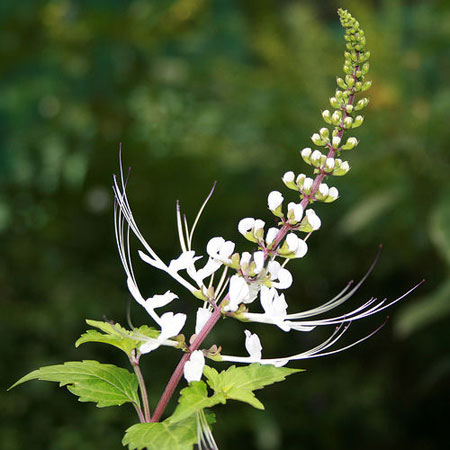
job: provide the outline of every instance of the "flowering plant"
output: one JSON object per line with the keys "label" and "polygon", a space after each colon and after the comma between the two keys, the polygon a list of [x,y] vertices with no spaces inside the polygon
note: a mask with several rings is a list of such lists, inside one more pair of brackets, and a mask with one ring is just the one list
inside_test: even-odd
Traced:
{"label": "flowering plant", "polygon": [[[74,361],[38,369],[20,379],[13,387],[26,381],[36,379],[59,382],[82,401],[91,401],[102,407],[132,403],[140,423],[131,426],[124,435],[123,444],[131,449],[191,449],[194,445],[209,449],[218,448],[210,430],[216,416],[209,409],[230,399],[245,402],[258,409],[264,408],[253,392],[301,370],[283,367],[291,361],[325,356],[345,350],[369,338],[384,325],[346,346],[336,345],[351,323],[382,311],[404,298],[412,289],[397,299],[390,301],[373,298],[347,313],[329,316],[330,311],[343,304],[355,293],[373,269],[376,259],[362,280],[354,286],[350,283],[332,299],[315,308],[300,312],[290,312],[283,291],[291,286],[293,277],[287,266],[291,260],[302,258],[308,253],[308,238],[321,227],[321,221],[312,206],[317,202],[332,203],[340,197],[337,188],[328,186],[324,181],[332,176],[342,176],[348,173],[351,165],[340,156],[358,145],[358,140],[345,134],[364,123],[360,113],[368,104],[368,98],[355,98],[370,88],[372,82],[365,80],[369,67],[370,54],[366,49],[366,38],[358,22],[346,11],[340,9],[338,13],[345,31],[346,47],[343,78],[337,78],[338,89],[330,101],[333,111],[326,110],[321,113],[327,125],[311,136],[312,143],[321,149],[304,148],[300,155],[313,171],[313,177],[288,171],[281,177],[285,186],[296,193],[296,200],[284,204],[283,193],[276,191],[269,193],[267,200],[268,209],[275,218],[275,226],[267,227],[263,220],[247,217],[238,222],[238,231],[255,246],[253,252],[235,252],[235,243],[220,237],[212,237],[206,247],[206,257],[193,249],[193,237],[198,222],[214,189],[209,193],[191,227],[177,204],[177,225],[181,254],[167,263],[161,259],[139,230],[126,194],[127,180],[120,162],[120,176],[114,176],[113,188],[115,200],[114,218],[115,232],[120,259],[125,272],[128,289],[134,300],[145,309],[156,326],[126,329],[116,323],[87,320],[91,328],[78,339],[77,346],[87,342],[101,342],[117,347],[126,354],[134,372],[98,361]],[[180,284],[197,302],[195,331],[185,331],[186,314],[172,311],[160,313],[160,309],[174,304],[179,295],[169,291],[147,297],[141,293],[133,268],[130,235],[135,235],[143,247],[138,253],[143,262],[166,273]],[[263,357],[263,349],[259,336],[248,329],[256,322],[274,326],[285,332],[309,332],[319,326],[333,326],[333,330],[325,341],[309,350],[287,356]],[[165,346],[180,351],[182,355],[165,388],[154,411],[150,411],[148,395],[140,364],[141,357]],[[218,345],[203,347],[204,342],[221,318],[234,319],[245,323],[242,336],[247,355],[229,355]],[[177,407],[171,415],[162,420],[167,406],[183,376],[188,385],[181,390]],[[217,366],[225,362],[245,364],[237,368],[234,364],[221,372],[206,363],[207,359]]]}

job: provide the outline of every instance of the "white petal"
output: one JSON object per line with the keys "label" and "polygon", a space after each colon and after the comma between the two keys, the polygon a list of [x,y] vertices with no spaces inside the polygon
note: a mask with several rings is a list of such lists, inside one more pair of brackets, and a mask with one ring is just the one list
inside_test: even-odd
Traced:
{"label": "white petal", "polygon": [[231,241],[225,241],[219,251],[219,258],[222,260],[227,260],[233,253],[235,246],[235,244]]}
{"label": "white petal", "polygon": [[159,341],[155,339],[150,339],[152,340],[149,340],[140,345],[139,349],[140,353],[145,354],[150,352],[156,349],[161,345]]}
{"label": "white petal", "polygon": [[299,244],[300,239],[293,233],[289,233],[286,237],[286,242],[288,246],[289,251],[294,253],[297,251]]}
{"label": "white petal", "polygon": [[229,304],[223,308],[227,311],[236,311],[239,305],[243,300],[243,299],[249,295],[249,288],[247,282],[241,277],[237,275],[233,275],[230,279],[229,294]]}
{"label": "white petal", "polygon": [[256,361],[261,359],[262,355],[262,346],[259,338],[257,334],[252,334],[249,330],[245,330],[246,339],[245,342],[245,346],[250,356],[250,358],[254,359]]}
{"label": "white petal", "polygon": [[290,183],[294,181],[295,177],[295,175],[293,171],[288,171],[283,175],[282,180],[286,183]]}
{"label": "white petal", "polygon": [[153,308],[157,308],[162,307],[166,305],[172,301],[178,298],[178,296],[170,291],[166,291],[165,293],[161,295],[157,294],[151,297],[146,300],[146,305],[147,303]]}
{"label": "white petal", "polygon": [[172,312],[167,312],[160,317],[161,334],[158,338],[159,342],[175,336],[179,334],[183,327],[185,323],[186,319],[186,314],[180,313],[175,314]]}
{"label": "white petal", "polygon": [[257,274],[260,273],[264,266],[264,252],[262,251],[258,251],[253,253],[253,259],[255,263],[256,266],[255,271]]}
{"label": "white petal", "polygon": [[253,218],[245,218],[241,220],[238,225],[238,231],[245,236],[245,234],[251,231],[254,225],[255,221],[255,219]]}
{"label": "white petal", "polygon": [[280,289],[285,289],[289,288],[292,284],[293,280],[293,278],[291,274],[287,269],[281,268],[278,272],[278,277],[277,277],[279,281],[277,283],[273,283],[273,286]]}
{"label": "white petal", "polygon": [[207,245],[207,251],[208,255],[212,257],[216,257],[219,252],[225,241],[222,237],[215,237],[211,239],[210,239]]}
{"label": "white petal", "polygon": [[201,285],[203,280],[208,277],[210,276],[219,269],[222,265],[222,263],[212,258],[209,258],[205,266],[201,269],[199,269],[196,273],[192,275],[193,279],[200,285]]}
{"label": "white petal", "polygon": [[267,231],[266,238],[266,244],[269,245],[273,242],[279,231],[279,229],[274,227],[272,227]]}
{"label": "white petal", "polygon": [[205,359],[202,350],[197,350],[192,352],[189,360],[185,363],[184,368],[184,376],[188,383],[192,381],[200,381],[202,376],[203,371],[205,364]]}
{"label": "white petal", "polygon": [[212,315],[212,311],[207,308],[199,307],[196,314],[196,319],[195,334],[198,334]]}
{"label": "white petal", "polygon": [[263,228],[264,228],[265,224],[266,223],[262,220],[260,219],[256,219],[254,225],[254,229],[255,231],[260,229]]}
{"label": "white petal", "polygon": [[269,194],[268,199],[268,205],[269,209],[273,211],[274,210],[278,208],[282,203],[284,198],[283,197],[281,193],[277,191],[273,191]]}
{"label": "white petal", "polygon": [[308,247],[305,241],[300,239],[299,238],[298,247],[296,251],[296,257],[300,258],[304,256],[307,252],[308,251]]}
{"label": "white petal", "polygon": [[278,277],[278,273],[281,267],[280,263],[276,261],[270,261],[268,264],[268,271],[271,275],[271,279],[275,281]]}
{"label": "white petal", "polygon": [[307,215],[308,222],[314,230],[315,230],[319,229],[321,225],[321,221],[319,217],[316,214],[314,210],[310,209],[309,208],[306,212],[306,217]]}
{"label": "white petal", "polygon": [[263,308],[266,314],[271,314],[272,310],[273,299],[277,291],[273,288],[269,288],[266,286],[262,286],[261,288],[260,297],[260,301]]}
{"label": "white petal", "polygon": [[171,261],[169,265],[169,270],[174,270],[172,271],[178,272],[179,270],[183,270],[190,266],[194,264],[197,260],[202,258],[202,256],[194,257],[195,253],[195,251],[186,251],[188,252],[183,252],[178,258]]}
{"label": "white petal", "polygon": [[240,259],[240,264],[249,264],[251,259],[251,254],[248,252],[243,252]]}

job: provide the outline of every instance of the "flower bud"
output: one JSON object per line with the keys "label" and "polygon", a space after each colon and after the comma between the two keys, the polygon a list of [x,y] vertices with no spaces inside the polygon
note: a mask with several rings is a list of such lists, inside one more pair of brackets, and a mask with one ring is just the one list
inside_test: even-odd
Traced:
{"label": "flower bud", "polygon": [[333,170],[335,166],[335,162],[334,158],[327,158],[326,160],[324,169],[328,172],[332,171]]}
{"label": "flower bud", "polygon": [[299,226],[298,230],[305,232],[309,232],[314,231],[320,228],[321,224],[321,220],[320,219],[316,214],[314,210],[310,209],[306,210],[305,215]]}
{"label": "flower bud", "polygon": [[257,242],[263,239],[264,234],[264,230],[265,222],[259,219],[256,219],[254,225],[253,230],[253,234],[254,236],[257,240]]}
{"label": "flower bud", "polygon": [[301,151],[301,155],[304,161],[309,165],[311,165],[311,162],[310,157],[312,152],[311,148],[305,148]]}
{"label": "flower bud", "polygon": [[355,128],[360,127],[364,120],[364,117],[361,115],[359,115],[355,117],[352,125],[352,128]]}
{"label": "flower bud", "polygon": [[346,75],[345,79],[346,85],[349,87],[347,88],[352,88],[355,82],[355,81],[352,75]]}
{"label": "flower bud", "polygon": [[303,184],[303,188],[302,190],[304,194],[310,194],[313,183],[313,179],[309,177],[308,177],[304,180]]}
{"label": "flower bud", "polygon": [[318,200],[323,201],[328,197],[329,189],[328,185],[325,183],[321,183],[315,195],[315,198]]}
{"label": "flower bud", "polygon": [[346,89],[347,87],[343,79],[338,77],[336,80],[338,86],[343,89]]}
{"label": "flower bud", "polygon": [[307,252],[308,247],[306,243],[296,235],[293,233],[289,233],[286,237],[285,241],[282,246],[279,250],[278,253],[283,256],[290,258],[303,257]]}
{"label": "flower bud", "polygon": [[322,112],[322,116],[325,122],[328,122],[326,123],[331,124],[331,114],[329,110],[325,110],[323,111]]}
{"label": "flower bud", "polygon": [[342,112],[340,111],[334,111],[334,112],[331,117],[332,124],[337,126],[338,125],[341,123],[342,117]]}
{"label": "flower bud", "polygon": [[268,207],[274,215],[278,217],[282,217],[283,216],[282,209],[282,203],[284,199],[281,193],[277,191],[273,191],[269,194],[268,199]]}
{"label": "flower bud", "polygon": [[279,231],[278,228],[272,227],[267,231],[266,238],[266,245],[269,246],[272,244]]}
{"label": "flower bud", "polygon": [[329,203],[333,202],[339,197],[339,193],[336,187],[331,187],[328,192],[328,196],[327,197],[324,201],[326,202],[324,203]]}
{"label": "flower bud", "polygon": [[290,224],[294,224],[299,223],[303,215],[303,208],[301,204],[297,204],[291,201],[288,205],[288,210],[287,217]]}
{"label": "flower bud", "polygon": [[331,97],[329,100],[330,104],[333,108],[340,109],[341,107],[341,102],[335,97]]}
{"label": "flower bud", "polygon": [[354,108],[357,112],[358,111],[362,109],[367,106],[369,102],[368,98],[361,98],[357,103]]}
{"label": "flower bud", "polygon": [[296,183],[299,188],[302,188],[303,186],[304,180],[306,179],[306,175],[304,174],[300,174],[297,176]]}
{"label": "flower bud", "polygon": [[352,104],[349,104],[345,106],[345,111],[349,114],[351,114],[354,108]]}
{"label": "flower bud", "polygon": [[339,147],[341,140],[342,139],[338,136],[334,136],[332,139],[332,144],[333,148],[337,149]]}
{"label": "flower bud", "polygon": [[345,118],[343,123],[344,127],[344,128],[348,129],[352,127],[353,122],[353,118],[349,116]]}
{"label": "flower bud", "polygon": [[349,137],[346,142],[341,148],[343,150],[350,150],[357,146],[358,142],[358,140],[354,137]]}
{"label": "flower bud", "polygon": [[290,171],[288,171],[283,175],[282,180],[286,186],[287,187],[290,189],[297,190],[297,187],[294,180],[295,180],[295,176],[294,172]]}
{"label": "flower bud", "polygon": [[364,91],[368,90],[371,86],[372,85],[372,81],[368,80],[370,81],[363,82],[365,83],[363,84],[361,90]]}
{"label": "flower bud", "polygon": [[254,235],[253,233],[253,229],[255,224],[255,219],[253,218],[244,218],[239,222],[238,227],[238,231],[248,240],[252,242],[257,242],[257,240]]}
{"label": "flower bud", "polygon": [[320,161],[322,156],[322,154],[319,150],[315,150],[311,155],[310,160],[313,166],[317,167],[320,165]]}
{"label": "flower bud", "polygon": [[322,139],[326,141],[329,137],[329,129],[325,127],[324,127],[319,130],[319,133]]}

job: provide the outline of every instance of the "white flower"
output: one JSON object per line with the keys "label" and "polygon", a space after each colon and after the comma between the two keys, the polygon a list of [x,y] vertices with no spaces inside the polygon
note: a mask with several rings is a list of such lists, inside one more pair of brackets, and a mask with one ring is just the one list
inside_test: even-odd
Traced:
{"label": "white flower", "polygon": [[175,314],[172,312],[168,312],[159,317],[158,323],[161,328],[161,332],[157,339],[150,339],[141,345],[139,351],[144,354],[148,353],[154,350],[165,343],[169,338],[173,337],[178,335],[182,329],[186,321],[186,315],[182,313]]}
{"label": "white flower", "polygon": [[320,194],[324,197],[326,197],[328,196],[329,188],[327,184],[323,183],[321,183],[318,190]]}
{"label": "white flower", "polygon": [[246,349],[250,356],[251,362],[257,362],[261,360],[262,356],[262,346],[259,338],[257,334],[252,334],[249,330],[245,330],[246,339],[245,344]]}
{"label": "white flower", "polygon": [[212,315],[212,311],[207,308],[201,307],[197,309],[196,317],[195,334],[199,334],[201,330]]}
{"label": "white flower", "polygon": [[303,185],[303,187],[304,191],[310,191],[310,190],[312,187],[313,183],[313,179],[309,177],[308,177],[304,180]]}
{"label": "white flower", "polygon": [[305,242],[296,235],[293,233],[289,233],[286,237],[286,242],[288,246],[289,251],[295,254],[295,257],[303,257],[307,252],[308,247],[307,246],[306,242]]}
{"label": "white flower", "polygon": [[258,274],[261,272],[264,267],[264,262],[265,260],[263,251],[258,251],[253,253],[253,259],[255,263],[255,273]]}
{"label": "white flower", "polygon": [[224,307],[224,311],[237,311],[239,304],[243,302],[245,298],[249,296],[249,287],[245,279],[238,275],[234,275],[230,278],[229,291],[229,304]]}
{"label": "white flower", "polygon": [[241,234],[245,236],[248,233],[253,229],[255,223],[255,219],[253,218],[243,218],[245,219],[241,219],[238,225],[238,230]]}
{"label": "white flower", "polygon": [[292,171],[288,171],[283,175],[282,179],[284,183],[290,183],[294,182],[295,176],[294,172]]}
{"label": "white flower", "polygon": [[[286,269],[282,268],[280,264],[276,261],[270,261],[268,264],[268,271],[271,275],[272,286],[281,289],[285,289],[289,288],[292,284],[293,278],[290,272]],[[278,282],[275,281],[278,280]]]}
{"label": "white flower", "polygon": [[291,201],[288,205],[288,218],[294,222],[295,223],[300,222],[301,219],[303,215],[303,208],[301,204],[297,204]]}
{"label": "white flower", "polygon": [[311,152],[312,152],[311,148],[305,148],[301,151],[301,155],[303,159],[307,159],[311,156]]}
{"label": "white flower", "polygon": [[231,263],[230,257],[233,253],[235,247],[234,243],[230,241],[226,241],[221,237],[214,237],[208,242],[207,247],[207,252],[210,257],[214,259],[223,263]]}
{"label": "white flower", "polygon": [[320,161],[322,154],[319,150],[315,150],[311,155],[311,161],[314,163]]}
{"label": "white flower", "polygon": [[274,227],[272,227],[267,231],[266,238],[266,243],[267,245],[271,245],[277,235],[279,231],[279,229]]}
{"label": "white flower", "polygon": [[202,376],[205,363],[205,359],[202,350],[196,350],[191,353],[189,360],[185,363],[183,371],[184,372],[184,376],[188,383],[195,381],[200,381]]}
{"label": "white flower", "polygon": [[245,264],[250,264],[251,256],[252,255],[248,252],[243,252],[240,259],[240,264],[241,266]]}
{"label": "white flower", "polygon": [[278,295],[276,289],[262,286],[260,296],[260,301],[265,313],[266,319],[269,322],[275,324],[284,331],[290,331],[290,326],[284,322],[287,316],[287,308],[288,306],[285,300],[284,294]]}
{"label": "white flower", "polygon": [[326,161],[325,165],[327,170],[331,170],[334,169],[335,165],[335,161],[334,158],[327,158]]}
{"label": "white flower", "polygon": [[181,254],[177,259],[171,260],[170,264],[169,265],[169,270],[171,270],[175,272],[186,269],[191,266],[198,260],[202,258],[202,256],[199,256],[195,257],[195,251],[188,251],[181,253]]}
{"label": "white flower", "polygon": [[314,210],[310,209],[308,209],[307,211],[306,209],[306,214],[308,223],[309,223],[313,230],[315,230],[319,229],[321,225],[321,221],[319,217],[316,214]]}
{"label": "white flower", "polygon": [[281,193],[277,191],[273,191],[269,194],[268,199],[268,207],[271,211],[275,211],[276,209],[280,207],[284,199]]}
{"label": "white flower", "polygon": [[332,145],[334,148],[338,148],[341,141],[341,138],[338,136],[334,136],[332,139]]}
{"label": "white flower", "polygon": [[179,298],[178,297],[177,295],[168,290],[164,294],[158,295],[160,294],[156,294],[145,301],[147,305],[147,303],[153,308],[159,308],[165,306],[171,302],[175,299]]}
{"label": "white flower", "polygon": [[332,187],[329,190],[328,195],[334,200],[338,199],[339,193],[337,189],[338,188]]}

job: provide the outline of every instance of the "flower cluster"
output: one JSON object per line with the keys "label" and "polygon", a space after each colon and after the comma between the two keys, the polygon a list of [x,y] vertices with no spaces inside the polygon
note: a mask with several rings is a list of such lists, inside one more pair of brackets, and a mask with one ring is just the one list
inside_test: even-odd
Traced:
{"label": "flower cluster", "polygon": [[[346,11],[338,10],[347,43],[343,78],[337,78],[338,88],[329,102],[335,111],[324,110],[322,114],[324,121],[333,128],[324,127],[310,137],[313,144],[321,149],[304,148],[300,153],[304,161],[313,168],[313,177],[288,171],[282,177],[283,185],[297,193],[297,199],[286,204],[283,194],[278,191],[269,192],[267,206],[278,225],[267,228],[264,220],[247,217],[238,222],[238,230],[243,237],[255,245],[254,252],[235,252],[235,243],[220,237],[210,239],[206,248],[206,259],[192,249],[193,234],[198,221],[213,191],[208,196],[201,208],[191,229],[177,204],[177,223],[181,254],[167,264],[162,261],[139,231],[126,196],[126,184],[122,168],[120,180],[114,178],[114,190],[116,202],[115,227],[120,257],[127,276],[128,289],[135,300],[142,305],[160,328],[158,339],[145,339],[140,348],[140,353],[148,353],[161,345],[180,346],[174,338],[182,331],[186,320],[186,314],[167,312],[159,316],[155,310],[168,304],[178,297],[170,291],[144,299],[139,291],[132,267],[129,240],[130,230],[139,239],[145,251],[139,251],[140,259],[152,266],[166,272],[203,303],[197,310],[195,332],[192,338],[197,345],[181,347],[192,354],[184,367],[185,378],[189,381],[200,379],[206,356],[218,361],[283,365],[292,360],[322,356],[344,350],[348,347],[329,350],[345,332],[351,322],[382,311],[403,297],[390,302],[373,298],[357,308],[345,314],[326,318],[322,315],[341,305],[353,295],[374,266],[356,286],[349,285],[335,297],[322,305],[307,311],[288,314],[288,304],[282,291],[290,287],[294,278],[286,266],[292,259],[303,258],[308,250],[307,239],[321,227],[321,221],[313,208],[315,202],[333,203],[340,196],[337,188],[324,182],[328,177],[346,175],[350,169],[349,163],[339,158],[342,151],[354,149],[359,142],[354,136],[344,138],[346,132],[360,126],[364,117],[358,113],[369,103],[366,97],[356,100],[356,95],[367,90],[372,82],[364,80],[368,70],[370,53],[365,50],[366,38],[357,21]],[[219,352],[201,351],[197,348],[221,316],[232,318],[248,323],[257,322],[278,326],[283,331],[310,331],[318,326],[338,325],[328,340],[311,350],[291,356],[263,359],[261,342],[257,335],[245,329],[245,347],[250,356],[243,357],[224,355]]]}

